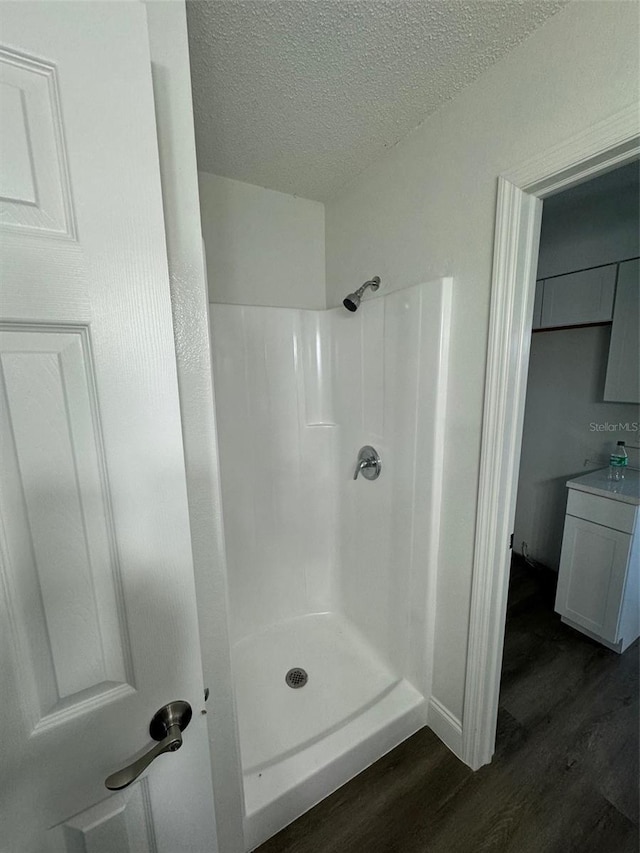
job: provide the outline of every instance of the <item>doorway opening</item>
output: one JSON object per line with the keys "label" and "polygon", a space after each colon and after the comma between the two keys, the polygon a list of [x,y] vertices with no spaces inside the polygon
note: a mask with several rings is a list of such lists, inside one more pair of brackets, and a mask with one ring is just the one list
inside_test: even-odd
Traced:
{"label": "doorway opening", "polygon": [[557,574],[560,564],[567,495],[566,481],[605,468],[619,440],[626,442],[629,469],[636,470],[640,467],[638,440],[639,401],[637,348],[638,288],[638,257],[640,253],[640,169],[635,161],[549,198],[544,202],[538,263],[514,531],[513,554],[531,568],[548,569]]}
{"label": "doorway opening", "polygon": [[490,761],[494,751],[511,553],[510,546],[515,512],[535,290],[536,272],[543,199],[638,159],[640,155],[640,130],[635,109],[627,109],[499,178],[487,370],[471,606],[463,721],[463,759],[475,769]]}
{"label": "doorway opening", "polygon": [[[640,170],[636,161],[551,197],[544,202],[537,270],[506,619],[498,718],[497,752],[501,755],[516,732],[534,744],[543,731],[571,746],[566,768],[607,796],[613,810],[635,816],[635,799],[616,792],[637,789],[637,766],[638,652],[637,564],[633,561],[633,519],[638,511],[640,454],[637,431],[640,412],[638,365],[638,329],[640,266]],[[625,478],[611,480],[607,463],[619,440],[629,449]],[[598,731],[598,747],[580,733]]]}

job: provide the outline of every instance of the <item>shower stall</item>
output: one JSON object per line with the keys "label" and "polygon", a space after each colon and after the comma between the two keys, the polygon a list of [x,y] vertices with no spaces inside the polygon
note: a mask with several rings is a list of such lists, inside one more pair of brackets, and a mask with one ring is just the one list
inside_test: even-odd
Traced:
{"label": "shower stall", "polygon": [[[364,293],[364,286],[349,296],[351,306],[322,311],[212,304],[210,308],[229,593],[233,672],[243,777],[246,848],[253,848],[428,722],[440,504],[444,462],[444,434],[451,281],[442,279],[385,294]],[[366,458],[373,448],[379,457],[379,476]]]}

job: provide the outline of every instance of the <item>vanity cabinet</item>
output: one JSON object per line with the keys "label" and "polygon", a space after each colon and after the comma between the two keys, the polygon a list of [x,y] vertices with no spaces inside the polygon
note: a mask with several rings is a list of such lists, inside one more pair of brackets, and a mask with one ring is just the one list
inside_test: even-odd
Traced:
{"label": "vanity cabinet", "polygon": [[[606,470],[568,482],[569,489],[555,607],[564,622],[617,652],[622,652],[640,635],[640,555],[638,545],[638,501],[634,502],[634,484],[626,486],[627,494],[621,501],[606,480]],[[594,490],[588,493],[572,487],[581,481]],[[637,485],[637,471],[633,477]]]}
{"label": "vanity cabinet", "polygon": [[537,281],[534,308],[533,329],[552,328],[607,322],[612,321],[616,281],[616,263],[604,266]]}

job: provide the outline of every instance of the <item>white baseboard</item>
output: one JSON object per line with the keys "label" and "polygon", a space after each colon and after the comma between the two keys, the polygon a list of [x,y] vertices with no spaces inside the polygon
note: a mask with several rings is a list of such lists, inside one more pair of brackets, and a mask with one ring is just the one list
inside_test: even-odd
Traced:
{"label": "white baseboard", "polygon": [[462,754],[462,728],[461,721],[453,714],[437,699],[433,697],[429,700],[427,722],[429,727],[439,738],[460,760],[464,760]]}

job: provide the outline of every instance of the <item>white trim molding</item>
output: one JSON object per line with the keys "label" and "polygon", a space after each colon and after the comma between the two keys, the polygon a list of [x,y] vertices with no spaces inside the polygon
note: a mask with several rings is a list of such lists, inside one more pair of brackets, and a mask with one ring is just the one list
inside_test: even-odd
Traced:
{"label": "white trim molding", "polygon": [[481,454],[469,635],[462,729],[462,759],[475,770],[490,761],[494,753],[510,561],[509,540],[514,521],[520,456],[542,204],[540,199],[640,157],[640,112],[634,105],[581,133],[499,178]]}
{"label": "white trim molding", "polygon": [[465,695],[463,718],[463,760],[475,770],[490,759],[494,748],[509,571],[509,541],[514,517],[529,351],[530,335],[522,332],[531,329],[536,265],[542,204],[535,196],[528,195],[505,179],[499,178],[498,215],[494,251],[494,268],[490,316],[489,347],[485,393],[482,445]]}
{"label": "white trim molding", "polygon": [[503,176],[516,186],[538,197],[543,198],[637,159],[640,152],[639,142],[640,128],[640,108],[636,103],[583,131],[553,148],[543,152]]}
{"label": "white trim molding", "polygon": [[427,714],[427,722],[429,727],[446,746],[459,758],[463,759],[463,747],[462,726],[459,719],[435,697],[431,697],[428,703]]}

